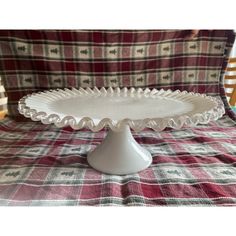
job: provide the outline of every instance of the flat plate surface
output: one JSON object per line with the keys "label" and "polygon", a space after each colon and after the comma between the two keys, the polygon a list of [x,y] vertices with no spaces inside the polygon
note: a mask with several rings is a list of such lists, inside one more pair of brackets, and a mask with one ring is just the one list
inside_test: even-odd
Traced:
{"label": "flat plate surface", "polygon": [[205,104],[202,108],[209,109],[214,107],[215,103],[202,97],[194,100],[190,99],[186,100],[187,95],[179,98],[178,97],[154,96],[153,97],[147,96],[124,96],[121,94],[115,94],[111,95],[107,94],[105,96],[100,94],[101,95],[84,95],[64,98],[60,98],[40,104],[37,104],[43,102],[42,98],[36,95],[26,100],[26,105],[31,108],[57,114],[61,117],[69,116],[73,116],[77,118],[89,117],[100,120],[104,118],[109,118],[112,120],[120,120],[128,118],[136,120],[150,118],[162,118],[185,114],[194,112],[194,110],[199,110],[201,102]]}
{"label": "flat plate surface", "polygon": [[127,118],[132,119],[159,118],[168,117],[174,115],[180,115],[194,110],[194,103],[182,101],[177,99],[158,97],[154,99],[149,97],[145,98],[137,97],[120,97],[116,95],[112,97],[86,97],[68,98],[64,100],[60,101],[55,101],[47,105],[49,110],[50,109],[52,113],[60,114],[60,116],[65,116],[70,115],[76,117],[91,117],[94,119],[102,119],[106,117],[115,120],[119,120]]}

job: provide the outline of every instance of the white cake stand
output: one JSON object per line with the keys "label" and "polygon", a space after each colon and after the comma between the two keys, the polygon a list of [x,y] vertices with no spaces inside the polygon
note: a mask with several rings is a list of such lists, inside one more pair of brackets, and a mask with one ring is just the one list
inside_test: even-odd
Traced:
{"label": "white cake stand", "polygon": [[152,163],[152,158],[150,153],[136,142],[131,133],[130,128],[135,131],[140,131],[147,127],[157,131],[161,131],[167,127],[178,129],[185,125],[190,126],[200,123],[204,124],[221,117],[224,113],[224,107],[222,102],[215,98],[201,94],[167,90],[146,89],[108,88],[107,91],[104,87],[99,90],[96,86],[93,90],[89,88],[85,89],[60,89],[31,94],[24,97],[19,101],[19,112],[25,116],[30,118],[34,121],[40,121],[44,124],[54,124],[58,127],[70,126],[76,130],[83,128],[88,128],[95,132],[100,130],[107,125],[110,129],[106,137],[100,145],[95,148],[96,149],[87,155],[88,163],[94,168],[105,173],[121,175],[135,173],[147,168]]}

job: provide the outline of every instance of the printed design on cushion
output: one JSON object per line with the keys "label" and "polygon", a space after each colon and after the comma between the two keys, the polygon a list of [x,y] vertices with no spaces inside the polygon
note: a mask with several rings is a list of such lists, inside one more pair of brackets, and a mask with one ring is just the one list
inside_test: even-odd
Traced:
{"label": "printed design on cushion", "polygon": [[[14,57],[16,54],[26,60],[28,55],[37,58],[43,58],[50,60],[58,59],[62,61],[65,60],[71,60],[80,61],[78,60],[88,61],[92,59],[95,61],[103,61],[115,59],[146,59],[146,57],[155,58],[163,57],[167,58],[176,56],[177,55],[200,55],[221,56],[224,54],[225,42],[213,42],[209,39],[205,40],[204,38],[197,41],[185,41],[185,40],[173,42],[159,42],[161,43],[146,42],[142,44],[126,46],[127,45],[107,46],[108,45],[96,46],[91,45],[85,46],[80,46],[79,42],[68,45],[64,45],[59,42],[52,44],[50,42],[38,44],[36,46],[31,42],[26,42],[29,40],[25,38],[24,42],[19,42],[16,40],[22,40],[19,38],[12,38],[10,42],[12,50],[6,51],[2,50],[2,56],[7,57]],[[0,37],[0,43],[2,41]],[[217,40],[223,40],[221,38]]]}
{"label": "printed design on cushion", "polygon": [[[192,68],[184,71],[178,70],[172,72],[170,71],[164,71],[162,72],[159,68],[159,71],[155,73],[150,72],[148,73],[143,73],[124,75],[118,75],[112,72],[109,74],[102,76],[95,76],[96,82],[101,87],[127,87],[134,86],[143,87],[147,84],[157,84],[158,87],[163,86],[162,88],[169,86],[172,80],[175,80],[175,83],[190,85],[198,85],[201,81],[208,80],[208,83],[212,83],[213,85],[219,81],[219,77],[220,75],[219,70],[195,70]],[[7,87],[12,89],[16,88],[16,84],[24,90],[30,88],[35,84],[38,87],[52,88],[75,87],[91,87],[91,88],[95,86],[95,82],[92,74],[86,75],[78,71],[75,76],[70,76],[68,80],[64,75],[58,74],[54,72],[47,75],[27,74],[18,75],[10,76],[11,80],[6,81]],[[195,81],[196,75],[200,81],[198,82]]]}

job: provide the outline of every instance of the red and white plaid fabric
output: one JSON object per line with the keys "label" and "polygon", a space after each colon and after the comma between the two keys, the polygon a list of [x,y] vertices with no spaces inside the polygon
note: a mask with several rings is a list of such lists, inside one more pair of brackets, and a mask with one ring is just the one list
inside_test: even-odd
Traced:
{"label": "red and white plaid fabric", "polygon": [[135,139],[152,153],[153,163],[149,168],[137,174],[121,176],[103,174],[91,168],[87,163],[86,156],[106,136],[106,130],[95,133],[88,130],[74,131],[69,128],[59,129],[52,125],[45,125],[35,122],[16,122],[11,117],[0,122],[0,205],[94,205],[101,206],[116,205],[120,206],[193,205],[202,205],[217,206],[236,205],[236,117],[227,104],[222,82],[227,60],[234,38],[234,32],[227,30],[220,31],[201,31],[198,37],[191,39],[186,38],[187,31],[0,31],[0,56],[1,74],[10,102],[10,116],[18,116],[15,107],[18,99],[26,93],[55,87],[104,86],[134,86],[178,89],[205,93],[220,97],[224,102],[227,114],[221,119],[206,125],[200,125],[195,128],[186,127],[180,130],[167,129],[159,133],[147,129],[134,135]]}
{"label": "red and white plaid fabric", "polygon": [[137,174],[121,176],[101,174],[87,165],[86,154],[98,145],[106,135],[105,131],[94,133],[88,130],[74,131],[68,128],[60,129],[53,126],[47,126],[39,123],[27,122],[18,122],[8,119],[0,123],[0,205],[98,205],[102,206],[111,205],[147,206],[152,205],[236,205],[236,136],[235,122],[227,116],[218,121],[192,129],[187,128],[180,130],[167,130],[160,133],[148,130],[133,135],[136,140],[153,154],[153,162],[151,167]]}
{"label": "red and white plaid fabric", "polygon": [[218,30],[212,31],[204,30],[200,31],[198,36],[192,39],[188,37],[189,31],[132,30],[124,31],[119,30],[69,31],[56,31],[24,30],[6,31],[2,30],[0,34],[0,69],[3,82],[7,91],[10,116],[19,116],[17,109],[17,102],[23,96],[29,93],[52,88],[108,86],[117,87],[151,87],[169,89],[178,89],[215,95],[219,95],[219,80],[226,65],[228,54],[234,40],[234,32],[227,30]]}

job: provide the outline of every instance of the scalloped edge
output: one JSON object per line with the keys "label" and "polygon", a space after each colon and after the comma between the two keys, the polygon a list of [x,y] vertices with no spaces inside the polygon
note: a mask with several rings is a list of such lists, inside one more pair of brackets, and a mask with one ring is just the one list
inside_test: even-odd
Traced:
{"label": "scalloped edge", "polygon": [[[30,118],[34,121],[40,121],[44,124],[53,124],[60,128],[62,127],[69,126],[74,130],[78,130],[84,128],[88,128],[95,132],[100,130],[107,126],[114,131],[119,131],[124,125],[128,125],[133,131],[140,131],[146,128],[150,128],[156,131],[161,131],[168,127],[176,129],[180,129],[185,125],[190,126],[194,126],[198,124],[205,124],[222,117],[225,112],[223,103],[219,99],[203,94],[184,91],[176,90],[175,91],[169,90],[146,89],[136,88],[138,89],[132,88],[129,89],[125,87],[123,89],[110,87],[106,90],[103,86],[100,90],[96,87],[92,89],[90,88],[85,89],[83,88],[76,89],[76,88],[69,89],[67,88],[63,89],[49,90],[42,92],[34,93],[25,96],[18,101],[18,112],[28,118]],[[188,115],[182,115],[173,117],[161,118],[148,118],[141,120],[124,119],[119,121],[114,121],[108,118],[101,119],[98,124],[95,124],[92,118],[88,117],[83,117],[78,121],[72,116],[66,116],[62,119],[56,114],[48,114],[45,112],[36,110],[26,106],[26,99],[35,95],[41,97],[48,99],[50,101],[60,98],[69,98],[75,96],[79,97],[80,96],[111,96],[116,93],[124,96],[153,97],[157,96],[176,98],[180,99],[182,97],[190,99],[201,97],[215,102],[215,107],[202,113],[196,113],[190,116]]]}

